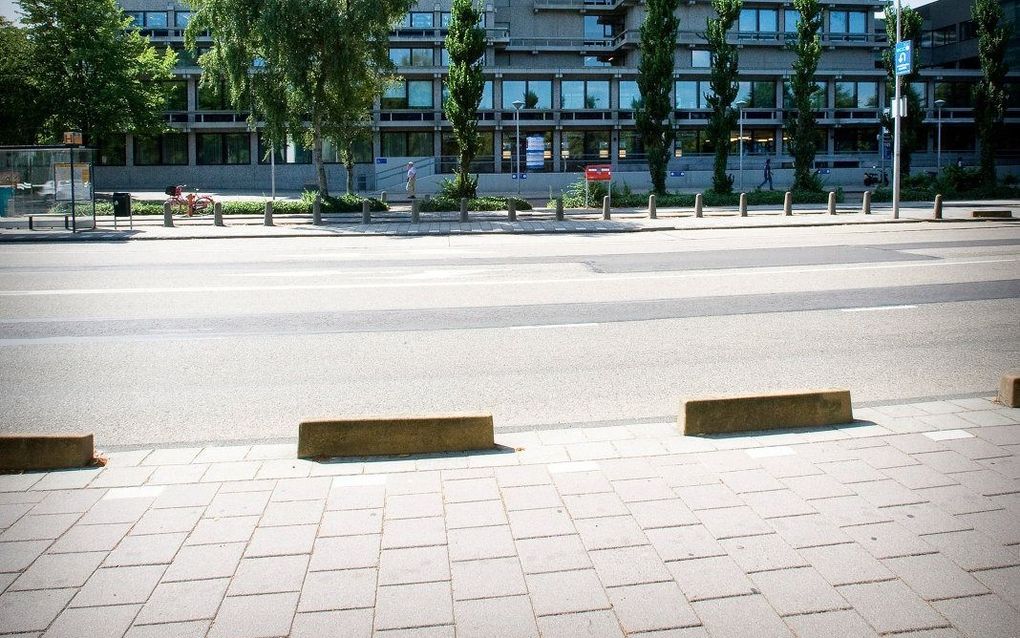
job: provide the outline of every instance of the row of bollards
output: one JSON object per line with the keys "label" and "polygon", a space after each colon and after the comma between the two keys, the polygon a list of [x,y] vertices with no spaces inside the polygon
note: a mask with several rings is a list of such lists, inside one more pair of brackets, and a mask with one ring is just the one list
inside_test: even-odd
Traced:
{"label": "row of bollards", "polygon": [[[314,225],[322,225],[322,204],[321,199],[317,194],[312,205],[312,221]],[[224,226],[221,201],[213,204],[213,226]],[[273,201],[265,201],[263,225],[274,226],[273,217]],[[871,215],[872,191],[864,191],[860,214]],[[793,216],[793,193],[787,191],[784,195],[783,216]],[[411,199],[411,223],[420,223],[421,219],[419,201],[415,198]],[[168,201],[163,208],[163,226],[174,227],[172,208]],[[658,219],[656,194],[650,194],[648,201],[648,215],[650,219]],[[507,199],[507,213],[509,221],[518,221],[516,199]],[[940,193],[934,200],[933,219],[942,220],[943,198]],[[459,222],[469,223],[468,199],[461,197]],[[555,198],[555,220],[564,221],[564,205],[562,196]],[[602,204],[602,218],[609,221],[612,217],[610,196],[604,196]],[[748,217],[747,193],[739,193],[739,217]],[[369,200],[362,200],[362,224],[369,224],[372,220]],[[696,218],[703,218],[703,193],[697,193],[695,197],[694,212]],[[828,192],[827,211],[828,215],[836,215],[836,192]]]}

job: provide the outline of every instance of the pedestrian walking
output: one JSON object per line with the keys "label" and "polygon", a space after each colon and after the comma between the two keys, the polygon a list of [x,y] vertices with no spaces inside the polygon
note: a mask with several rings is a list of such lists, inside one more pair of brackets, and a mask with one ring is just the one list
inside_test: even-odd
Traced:
{"label": "pedestrian walking", "polygon": [[764,185],[768,183],[770,191],[774,190],[773,185],[773,179],[770,158],[766,158],[763,175],[764,179],[758,187],[758,190],[761,190]]}
{"label": "pedestrian walking", "polygon": [[406,191],[409,197],[413,198],[415,197],[416,181],[416,170],[413,161],[409,161],[407,165],[407,174]]}

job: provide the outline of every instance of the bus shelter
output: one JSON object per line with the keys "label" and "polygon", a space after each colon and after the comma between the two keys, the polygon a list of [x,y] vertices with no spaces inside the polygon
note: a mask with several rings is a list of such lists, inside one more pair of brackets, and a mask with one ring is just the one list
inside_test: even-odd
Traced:
{"label": "bus shelter", "polygon": [[93,176],[94,149],[78,146],[0,146],[0,219],[27,220],[30,228],[34,228],[39,220],[49,218],[62,219],[65,228],[73,231],[96,228],[96,215]]}

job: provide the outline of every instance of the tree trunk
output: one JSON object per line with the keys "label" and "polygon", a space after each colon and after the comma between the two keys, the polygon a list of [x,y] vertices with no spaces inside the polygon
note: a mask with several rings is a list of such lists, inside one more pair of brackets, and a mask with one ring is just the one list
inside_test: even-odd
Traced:
{"label": "tree trunk", "polygon": [[313,139],[312,160],[316,171],[318,190],[321,198],[325,198],[329,196],[326,174],[323,161],[323,145],[321,121],[321,117],[316,113],[313,117]]}
{"label": "tree trunk", "polygon": [[[349,195],[354,193],[354,174],[353,176],[354,164],[353,159],[345,160],[344,166],[346,170],[346,193]],[[353,154],[349,154],[348,157],[353,158]]]}

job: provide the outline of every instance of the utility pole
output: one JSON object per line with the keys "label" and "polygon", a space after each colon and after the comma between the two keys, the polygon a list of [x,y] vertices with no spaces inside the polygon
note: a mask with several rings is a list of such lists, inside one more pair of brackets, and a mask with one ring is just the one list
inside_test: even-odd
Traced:
{"label": "utility pole", "polygon": [[896,52],[902,39],[901,0],[896,0],[896,47],[893,58],[895,88],[893,113],[894,119],[893,198],[893,219],[899,219],[901,179],[900,161],[901,157],[901,119],[902,115],[901,84],[901,76],[896,67],[897,60]]}

